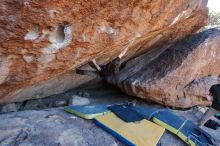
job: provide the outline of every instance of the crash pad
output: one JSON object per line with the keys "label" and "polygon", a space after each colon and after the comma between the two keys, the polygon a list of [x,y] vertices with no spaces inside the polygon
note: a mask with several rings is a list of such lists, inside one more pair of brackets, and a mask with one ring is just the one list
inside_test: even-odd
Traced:
{"label": "crash pad", "polygon": [[146,118],[163,127],[169,131],[175,134],[181,139],[189,145],[192,146],[201,146],[214,145],[214,141],[212,137],[206,132],[200,128],[191,121],[188,120],[183,117],[177,115],[173,112],[171,110],[165,109],[151,109],[139,106],[134,107],[132,108],[134,109],[141,114],[143,114]]}
{"label": "crash pad", "polygon": [[121,104],[123,105],[114,105],[107,108],[121,119],[126,122],[135,122],[140,121],[144,119],[144,116],[143,116],[136,111],[131,108],[133,107],[126,104]]}
{"label": "crash pad", "polygon": [[215,114],[215,116],[219,121],[220,119],[220,113],[216,113],[218,114]]}
{"label": "crash pad", "polygon": [[152,122],[148,121],[149,120],[144,119],[138,122],[130,122],[128,123],[124,121],[117,117],[114,113],[110,112],[108,114],[95,118],[95,124],[99,126],[105,130],[110,133],[117,138],[126,145],[133,146],[137,145],[138,146],[156,146],[156,145],[160,139],[163,134],[165,130],[163,127],[157,125]]}
{"label": "crash pad", "polygon": [[97,104],[93,105],[84,105],[72,106],[68,106],[64,107],[64,110],[75,115],[85,119],[93,119],[97,117],[105,114],[109,112],[108,108],[109,104]]}

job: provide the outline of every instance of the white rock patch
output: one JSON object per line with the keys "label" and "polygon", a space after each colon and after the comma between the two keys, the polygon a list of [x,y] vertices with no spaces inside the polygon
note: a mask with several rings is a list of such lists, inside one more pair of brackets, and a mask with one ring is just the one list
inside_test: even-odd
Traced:
{"label": "white rock patch", "polygon": [[186,10],[181,13],[176,17],[175,17],[170,25],[173,25],[177,23],[182,17],[187,16],[187,12],[188,13]]}
{"label": "white rock patch", "polygon": [[32,55],[23,55],[23,60],[24,58],[25,62],[29,63],[33,61],[34,60],[34,56]]}
{"label": "white rock patch", "polygon": [[57,10],[49,10],[48,12],[50,17],[53,18],[55,17],[58,12]]}
{"label": "white rock patch", "polygon": [[100,27],[100,32],[110,34],[116,34],[117,30],[109,26],[103,25]]}
{"label": "white rock patch", "polygon": [[50,33],[49,38],[50,43],[51,41],[51,45],[47,47],[42,49],[42,52],[45,54],[51,54],[56,53],[61,49],[66,47],[71,44],[72,40],[72,30],[71,26],[58,26],[54,32]]}
{"label": "white rock patch", "polygon": [[37,25],[36,25],[31,29],[30,29],[28,33],[25,35],[24,40],[32,40],[30,41],[36,40],[39,36],[39,32],[40,34],[39,30],[39,26]]}

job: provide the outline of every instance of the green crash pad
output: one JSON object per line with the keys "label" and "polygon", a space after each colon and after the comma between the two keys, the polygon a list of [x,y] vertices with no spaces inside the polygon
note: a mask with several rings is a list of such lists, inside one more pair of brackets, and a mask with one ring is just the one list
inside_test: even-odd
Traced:
{"label": "green crash pad", "polygon": [[85,119],[93,119],[99,116],[101,116],[107,114],[109,112],[108,107],[111,105],[107,104],[97,104],[95,105],[91,105],[75,106],[68,106],[64,107],[64,110],[68,112],[78,116]]}
{"label": "green crash pad", "polygon": [[146,118],[163,127],[169,131],[175,134],[181,139],[189,145],[192,146],[211,146],[215,144],[215,142],[213,138],[206,132],[196,125],[191,121],[186,119],[183,117],[177,115],[170,110],[168,109],[159,109],[161,110],[150,108],[146,108],[141,106],[137,106],[132,108],[135,110],[146,117]]}

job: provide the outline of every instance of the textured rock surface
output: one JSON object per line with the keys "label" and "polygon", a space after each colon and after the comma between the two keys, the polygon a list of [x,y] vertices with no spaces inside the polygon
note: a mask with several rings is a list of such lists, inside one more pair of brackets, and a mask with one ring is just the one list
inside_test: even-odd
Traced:
{"label": "textured rock surface", "polygon": [[[84,64],[89,60],[96,57],[99,63],[104,63],[109,61],[117,56],[129,42],[132,42],[124,60],[128,59],[135,55],[142,53],[172,41],[183,37],[196,31],[201,27],[205,25],[207,18],[207,0],[153,0],[149,1],[145,0],[121,0],[117,1],[111,0],[91,0],[87,1],[83,0],[23,0],[1,0],[0,3],[0,90],[0,103],[19,101],[29,98],[43,97],[50,95],[53,91],[61,92],[61,89],[57,88],[61,85],[58,81],[53,84],[54,90],[49,86],[53,79],[66,73]],[[63,90],[67,90],[82,82],[80,78],[76,78],[71,85],[69,81],[73,78],[69,76],[66,82],[62,82]],[[52,91],[47,93],[45,89]]]}
{"label": "textured rock surface", "polygon": [[1,115],[0,125],[1,123],[0,132],[0,145],[5,146],[34,146],[38,145],[45,146],[71,146],[69,145],[76,146],[95,146],[99,145],[114,146],[123,145],[118,142],[110,135],[103,131],[97,127],[92,123],[90,121],[86,121],[71,115],[67,113],[60,109],[49,109],[51,110],[33,111],[33,110]]}
{"label": "textured rock surface", "polygon": [[[197,105],[201,105],[206,106],[210,105],[212,100],[208,97],[209,93],[209,88],[214,84],[220,83],[220,30],[216,29],[211,29],[188,37],[188,38],[181,40],[171,44],[167,50],[162,53],[155,59],[155,52],[148,53],[136,58],[127,64],[119,73],[115,78],[115,76],[109,77],[108,81],[113,84],[119,86],[125,93],[145,99],[154,101],[164,105],[176,107],[185,108],[191,107]],[[153,59],[154,60],[149,62],[149,59]]]}
{"label": "textured rock surface", "polygon": [[[55,108],[57,109],[37,110],[39,111],[34,110],[15,112],[14,113],[0,114],[0,145],[3,146],[47,146],[95,146],[99,145],[104,146],[118,146],[122,145],[118,141],[108,134],[94,125],[94,124],[89,121],[83,120],[65,112],[61,109]],[[117,102],[115,101],[133,99],[128,96],[124,94],[118,89],[99,82],[95,85],[93,81],[93,84],[87,84],[80,87],[72,90],[67,93],[60,94],[59,97],[61,101],[64,97],[71,97],[77,93],[87,92],[91,96],[87,97],[91,104]],[[179,139],[179,138],[167,131],[166,131],[157,146],[186,146],[186,144]],[[197,107],[191,108],[193,109],[182,111],[178,110],[174,110],[177,114],[185,117],[191,120],[195,123],[197,123],[197,120],[201,117],[202,113]],[[220,129],[214,130],[208,128],[202,127],[204,129],[215,138],[218,144],[220,144]],[[138,100],[136,101],[146,107],[165,108],[160,105],[147,103],[142,100]],[[27,106],[32,106],[33,109],[40,109],[34,107],[36,106],[27,102]],[[38,105],[47,103],[47,102],[38,103]],[[47,100],[50,98],[46,98],[42,100]],[[26,109],[30,109],[30,107],[26,107]]]}
{"label": "textured rock surface", "polygon": [[[14,91],[12,91],[12,93],[6,100],[8,101],[6,102],[23,101],[25,100],[46,97],[50,95],[58,94],[63,92],[71,88],[73,88],[80,85],[82,83],[86,82],[91,79],[90,77],[86,76],[81,76],[76,74],[72,72],[69,72],[62,75],[60,75],[55,78],[50,79],[46,81],[40,82],[36,84]],[[4,86],[2,86],[2,89],[4,89]],[[1,90],[0,92],[1,94]]]}

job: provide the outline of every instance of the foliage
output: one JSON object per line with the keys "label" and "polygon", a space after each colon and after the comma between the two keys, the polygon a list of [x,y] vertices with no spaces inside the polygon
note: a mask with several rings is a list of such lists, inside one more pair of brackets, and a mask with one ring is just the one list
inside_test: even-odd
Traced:
{"label": "foliage", "polygon": [[215,12],[213,11],[209,13],[209,25],[212,27],[219,27],[220,25],[220,12]]}

